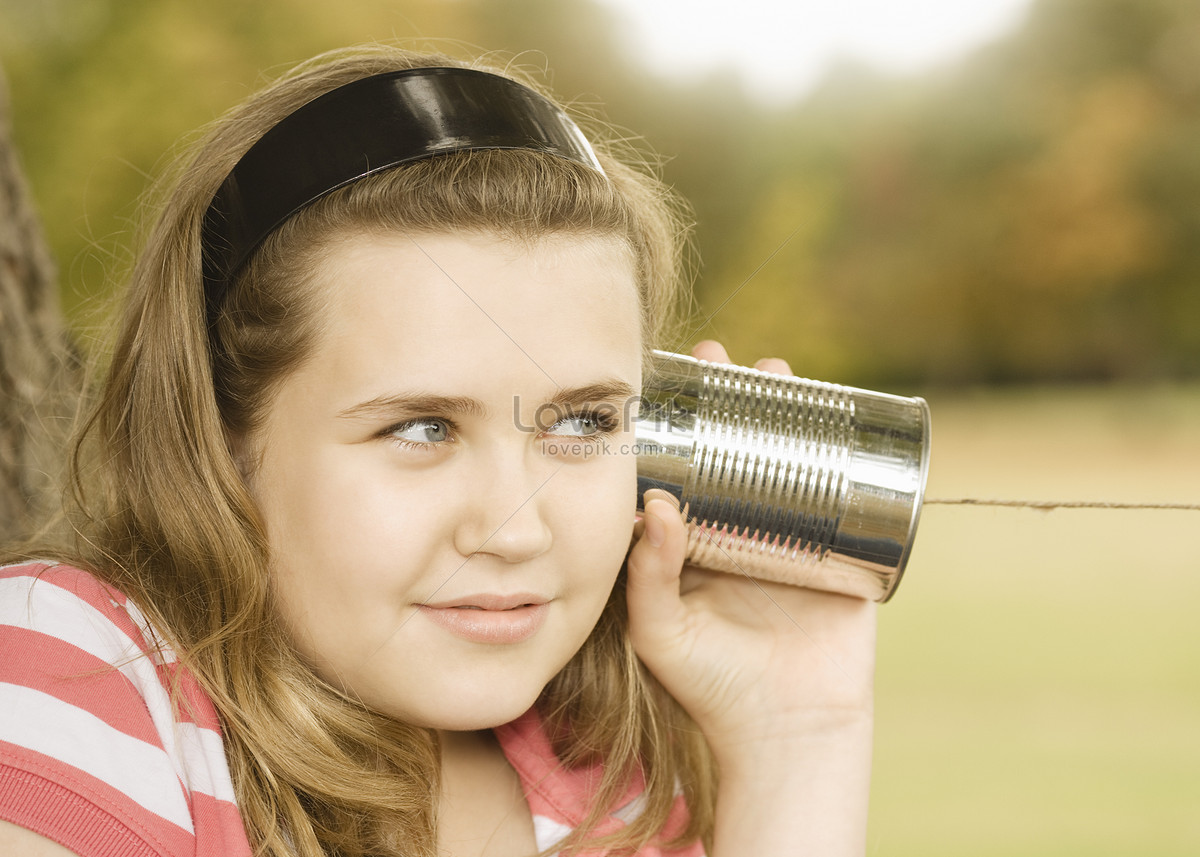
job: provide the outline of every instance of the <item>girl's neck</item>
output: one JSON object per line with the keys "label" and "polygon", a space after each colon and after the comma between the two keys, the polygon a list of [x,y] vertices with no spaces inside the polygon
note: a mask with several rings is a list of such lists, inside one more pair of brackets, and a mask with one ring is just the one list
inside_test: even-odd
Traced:
{"label": "girl's neck", "polygon": [[441,857],[528,857],[537,851],[531,814],[524,797],[518,776],[506,759],[496,738],[490,730],[475,732],[439,732],[442,754],[442,778],[438,822],[438,844]]}

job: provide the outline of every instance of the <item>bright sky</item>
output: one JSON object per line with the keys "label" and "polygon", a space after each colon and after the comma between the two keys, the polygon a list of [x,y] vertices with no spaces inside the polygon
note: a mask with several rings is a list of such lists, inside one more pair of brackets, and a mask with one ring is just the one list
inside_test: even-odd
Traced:
{"label": "bright sky", "polygon": [[1018,27],[1032,0],[601,0],[622,13],[633,27],[633,35],[652,69],[679,76],[734,65],[754,89],[769,96],[794,97],[812,88],[832,59],[850,56],[889,73],[918,71],[959,56]]}

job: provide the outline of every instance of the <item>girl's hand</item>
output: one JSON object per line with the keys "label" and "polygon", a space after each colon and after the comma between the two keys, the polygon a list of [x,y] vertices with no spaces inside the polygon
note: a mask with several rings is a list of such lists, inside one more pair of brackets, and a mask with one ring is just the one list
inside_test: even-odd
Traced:
{"label": "girl's hand", "polygon": [[[865,836],[866,794],[869,781],[876,604],[863,600],[683,566],[688,531],[673,497],[662,490],[646,494],[643,535],[633,548],[628,561],[628,599],[631,640],[644,663],[701,727],[722,769],[717,841],[731,840],[730,851],[750,846],[750,841],[721,834],[722,803],[735,818],[725,829],[727,833],[739,825],[754,828],[747,814],[768,816],[764,823],[782,834],[775,837],[759,824],[755,847],[790,847],[800,842],[817,848],[814,853],[855,853],[842,847],[848,837]],[[808,830],[791,837],[770,809],[778,800],[792,803],[787,815],[818,825],[819,843]],[[728,362],[723,347],[703,342],[693,353],[706,360]],[[791,374],[783,360],[759,361],[757,368]],[[831,850],[818,847],[831,834],[839,845]],[[807,801],[815,814],[810,817],[796,801]]]}

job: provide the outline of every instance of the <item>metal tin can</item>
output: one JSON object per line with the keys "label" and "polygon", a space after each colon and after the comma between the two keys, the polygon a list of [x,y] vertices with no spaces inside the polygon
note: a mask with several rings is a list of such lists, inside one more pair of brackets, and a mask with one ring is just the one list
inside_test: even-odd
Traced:
{"label": "metal tin can", "polygon": [[926,401],[774,374],[655,351],[635,421],[639,500],[649,488],[662,488],[678,498],[689,523],[688,562],[705,568],[882,601],[894,594],[910,554],[926,486],[930,448],[930,414]]}

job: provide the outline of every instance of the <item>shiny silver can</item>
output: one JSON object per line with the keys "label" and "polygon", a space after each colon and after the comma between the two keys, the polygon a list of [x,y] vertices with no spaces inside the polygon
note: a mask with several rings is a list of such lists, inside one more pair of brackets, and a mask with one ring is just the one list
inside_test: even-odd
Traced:
{"label": "shiny silver can", "polygon": [[881,601],[895,593],[912,548],[927,480],[930,445],[930,413],[926,401],[774,374],[656,351],[644,381],[636,428],[639,498],[650,488],[661,488],[678,497],[689,523],[688,561],[705,568]]}

